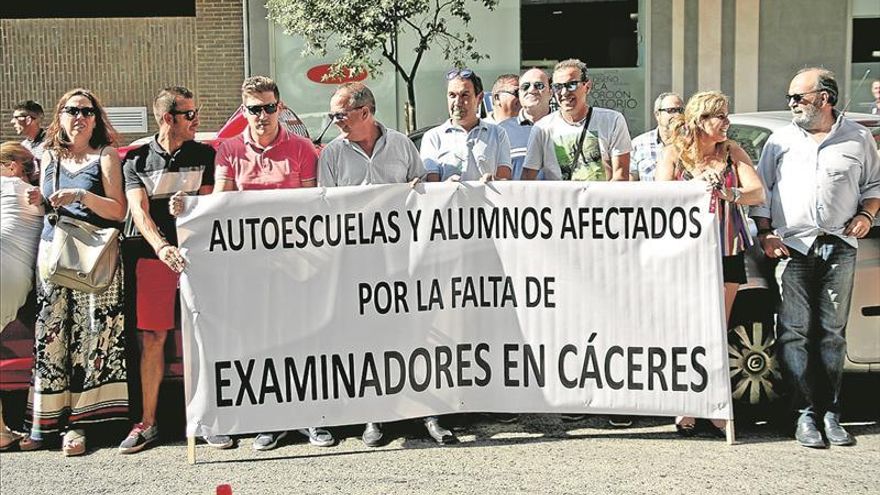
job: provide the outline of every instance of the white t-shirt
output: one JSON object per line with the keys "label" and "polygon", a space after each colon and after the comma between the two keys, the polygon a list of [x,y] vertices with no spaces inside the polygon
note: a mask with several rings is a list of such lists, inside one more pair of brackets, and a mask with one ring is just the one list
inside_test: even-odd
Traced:
{"label": "white t-shirt", "polygon": [[578,145],[583,129],[583,121],[572,125],[565,121],[559,110],[536,122],[531,133],[524,168],[544,171],[544,180],[609,180],[611,176],[611,157],[630,153],[632,147],[627,124],[622,114],[610,109],[591,107],[588,126],[584,138],[580,153],[577,153]]}
{"label": "white t-shirt", "polygon": [[3,274],[0,278],[0,332],[10,320],[14,319],[19,308],[25,301],[28,293],[31,289],[35,270],[37,246],[43,225],[43,212],[41,207],[28,205],[25,196],[25,191],[32,186],[19,178],[0,176],[0,270]]}

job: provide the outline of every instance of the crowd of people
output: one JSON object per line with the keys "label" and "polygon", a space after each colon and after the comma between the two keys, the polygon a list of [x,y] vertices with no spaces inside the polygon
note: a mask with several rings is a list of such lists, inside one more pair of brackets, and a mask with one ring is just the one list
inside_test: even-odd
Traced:
{"label": "crowd of people", "polygon": [[[280,125],[279,114],[285,107],[276,82],[260,75],[246,79],[241,87],[242,109],[248,124],[242,133],[214,147],[194,141],[200,117],[194,93],[180,85],[164,88],[152,103],[159,133],[121,159],[113,146],[115,133],[98,98],[86,89],[73,89],[59,99],[46,130],[41,129],[42,108],[31,100],[15,106],[12,124],[25,141],[2,143],[2,328],[13,319],[34,285],[38,301],[32,386],[29,392],[27,433],[17,433],[0,422],[0,449],[35,450],[60,437],[64,456],[85,454],[87,427],[103,421],[128,419],[129,404],[121,263],[109,288],[97,294],[66,287],[49,281],[47,257],[59,216],[69,216],[99,227],[118,227],[129,214],[145,251],[135,264],[136,327],[142,335],[140,373],[143,413],[119,447],[119,453],[133,454],[158,440],[157,401],[164,368],[164,344],[174,327],[178,277],[187,264],[177,245],[175,218],[183,212],[183,196],[233,191],[464,180],[703,181],[720,225],[724,305],[728,319],[739,284],[745,283],[744,251],[754,242],[748,229],[745,206],[758,225],[757,240],[769,258],[777,259],[776,272],[782,297],[778,313],[779,350],[784,371],[795,389],[796,439],[803,446],[851,445],[855,440],[840,424],[840,385],[857,238],[866,236],[880,207],[880,159],[870,132],[837,112],[838,85],[831,71],[809,67],[796,73],[785,96],[793,123],[772,135],[756,168],[740,145],[727,137],[729,98],[717,91],[698,92],[686,101],[676,93],[659,94],[653,106],[657,127],[632,139],[622,113],[589,105],[592,83],[586,64],[573,58],[558,63],[550,74],[536,68],[498,77],[491,90],[492,113],[481,118],[482,80],[472,69],[452,69],[446,74],[448,119],[425,134],[419,150],[407,136],[377,121],[373,92],[361,82],[342,83],[330,99],[328,118],[341,132],[319,154],[311,142]],[[456,435],[434,416],[423,419],[428,434],[440,444],[456,442]],[[315,447],[335,444],[331,430],[315,427],[299,430]],[[289,432],[263,432],[252,440],[253,450],[274,449]],[[361,439],[369,447],[383,444],[383,425],[367,423]],[[677,432],[686,437],[698,430],[696,418],[678,417]],[[233,447],[233,438],[218,434],[202,439],[212,448]],[[723,422],[706,423],[708,430],[721,435]],[[613,417],[612,425],[630,425],[631,418]],[[516,415],[495,415],[499,421],[516,421]]]}

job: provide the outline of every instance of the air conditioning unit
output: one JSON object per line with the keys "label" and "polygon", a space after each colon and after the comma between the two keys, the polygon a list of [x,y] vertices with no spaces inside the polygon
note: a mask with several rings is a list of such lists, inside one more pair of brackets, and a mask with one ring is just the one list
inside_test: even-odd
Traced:
{"label": "air conditioning unit", "polygon": [[120,133],[144,133],[148,131],[147,114],[147,107],[106,107],[105,109],[111,125]]}

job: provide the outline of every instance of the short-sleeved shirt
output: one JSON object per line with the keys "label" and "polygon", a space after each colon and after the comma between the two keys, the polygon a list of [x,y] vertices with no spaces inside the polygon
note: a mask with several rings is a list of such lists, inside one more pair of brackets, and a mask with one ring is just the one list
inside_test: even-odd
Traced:
{"label": "short-sleeved shirt", "polygon": [[546,180],[610,180],[604,163],[610,163],[611,157],[628,154],[631,150],[631,142],[626,121],[621,113],[606,108],[591,107],[588,126],[584,135],[581,153],[577,153],[578,145],[583,129],[583,122],[572,124],[565,121],[560,111],[553,112],[536,123],[531,134],[524,168],[544,171]]}
{"label": "short-sleeved shirt", "polygon": [[520,180],[524,161],[526,156],[528,143],[533,124],[532,122],[524,118],[521,116],[512,117],[504,120],[497,124],[504,129],[507,134],[510,144],[510,155],[512,163],[512,180]]}
{"label": "short-sleeved shirt", "polygon": [[803,129],[792,123],[774,132],[764,146],[757,168],[765,188],[766,204],[751,207],[749,212],[752,217],[770,218],[772,226],[781,237],[786,246],[806,255],[818,235],[829,234],[837,236],[853,247],[857,247],[857,238],[844,235],[846,225],[857,212],[861,203],[870,198],[880,198],[880,158],[871,132],[863,126],[847,119],[837,112],[836,121],[822,142],[818,143]]}
{"label": "short-sleeved shirt", "polygon": [[[154,136],[150,142],[129,151],[123,161],[123,172],[126,191],[143,188],[149,199],[149,214],[165,239],[173,245],[177,244],[175,219],[169,212],[168,202],[170,197],[179,191],[189,194],[196,194],[202,186],[209,186],[214,184],[214,149],[209,145],[192,141],[185,141],[174,153],[169,153],[162,147]],[[152,249],[145,249],[144,254],[148,256]]]}
{"label": "short-sleeved shirt", "polygon": [[261,148],[251,137],[249,128],[245,128],[241,134],[223,142],[217,151],[215,166],[215,181],[235,181],[238,190],[285,189],[302,187],[302,182],[317,179],[317,153],[311,142],[307,139],[288,132],[284,127],[280,127],[278,134],[271,144],[265,148]]}
{"label": "short-sleeved shirt", "polygon": [[653,181],[657,164],[661,161],[664,145],[660,138],[657,127],[638,136],[632,140],[632,153],[630,165],[630,171],[631,175],[637,175],[639,181]]}
{"label": "short-sleeved shirt", "polygon": [[44,129],[40,128],[34,138],[35,139],[24,139],[20,144],[32,153],[37,170],[39,170],[39,166],[45,150],[45,141],[46,133]]}
{"label": "short-sleeved shirt", "polygon": [[510,145],[506,132],[499,126],[481,120],[469,131],[451,123],[450,119],[439,126],[426,132],[422,140],[420,153],[427,172],[440,174],[440,180],[445,180],[453,175],[460,175],[462,181],[479,180],[482,175],[488,173],[495,173],[498,166],[511,166]]}
{"label": "short-sleeved shirt", "polygon": [[359,145],[340,136],[333,140],[323,149],[318,161],[319,167],[318,184],[326,187],[357,185],[402,183],[408,182],[416,178],[424,178],[426,172],[418,151],[412,141],[407,136],[376,122],[381,134],[374,146],[371,157],[367,155]]}

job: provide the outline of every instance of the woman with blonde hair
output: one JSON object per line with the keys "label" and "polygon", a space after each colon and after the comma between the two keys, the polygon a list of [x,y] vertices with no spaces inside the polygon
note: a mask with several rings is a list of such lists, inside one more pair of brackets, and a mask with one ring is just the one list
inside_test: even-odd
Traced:
{"label": "woman with blonde hair", "polygon": [[[719,91],[708,91],[695,94],[690,98],[683,113],[673,117],[670,125],[672,140],[665,149],[661,163],[657,167],[656,180],[703,180],[712,195],[710,207],[718,216],[720,232],[723,274],[725,318],[728,322],[739,285],[746,282],[744,251],[752,244],[742,206],[764,203],[764,188],[746,152],[735,142],[726,136],[730,125],[728,117],[728,98]],[[695,418],[679,417],[676,421],[677,431],[685,437],[694,434]],[[725,422],[713,420],[709,430],[719,436],[724,436],[723,429]]]}
{"label": "woman with blonde hair", "polygon": [[[41,205],[29,205],[26,198],[26,192],[31,186],[30,178],[35,172],[34,158],[29,150],[16,141],[0,144],[0,273],[0,333],[11,322],[16,319],[18,311],[25,302],[33,286],[37,245],[42,227],[43,209]],[[14,445],[21,437],[6,426],[2,411],[2,402],[0,402],[0,450],[5,450]]]}
{"label": "woman with blonde hair", "polygon": [[[30,436],[19,443],[22,450],[32,450],[41,447],[48,436],[63,433],[62,452],[67,456],[82,455],[86,450],[85,425],[111,420],[128,420],[128,398],[125,354],[121,263],[117,264],[114,280],[105,291],[95,294],[55,285],[48,280],[48,254],[55,231],[53,215],[46,215],[37,260],[37,300],[39,308],[35,332],[34,374],[28,404],[32,411]],[[41,161],[41,186],[28,191],[29,203],[35,205],[46,203],[57,215],[75,218],[101,228],[112,227],[121,228],[127,207],[118,152],[112,147],[114,132],[97,97],[88,90],[79,88],[67,92],[59,101],[48,129],[44,155]]]}

